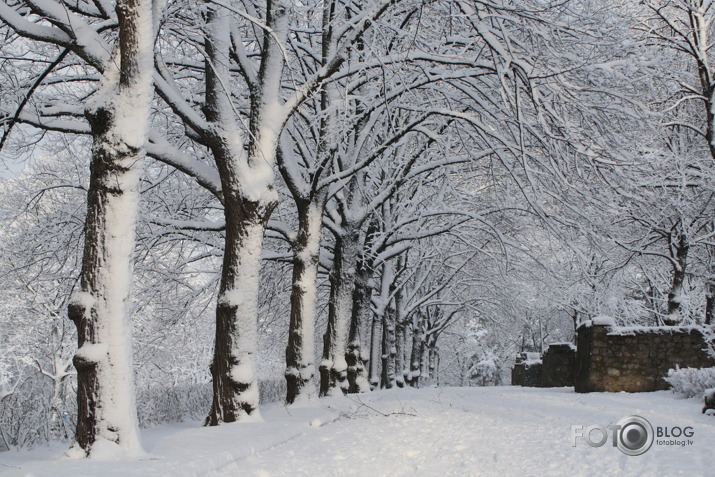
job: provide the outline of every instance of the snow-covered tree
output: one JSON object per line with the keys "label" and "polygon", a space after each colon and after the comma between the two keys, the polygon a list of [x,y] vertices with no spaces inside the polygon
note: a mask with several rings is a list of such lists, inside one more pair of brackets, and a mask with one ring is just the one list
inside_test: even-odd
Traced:
{"label": "snow-covered tree", "polygon": [[88,103],[85,112],[91,128],[93,142],[87,216],[85,223],[85,244],[79,285],[69,303],[68,316],[77,326],[78,348],[73,360],[78,374],[78,410],[75,452],[85,454],[111,452],[108,446],[121,448],[124,452],[135,453],[141,451],[134,398],[131,327],[129,308],[140,179],[142,172],[152,94],[152,60],[154,39],[153,4],[147,0],[119,0],[116,9],[119,32],[111,56],[105,58],[101,84]]}

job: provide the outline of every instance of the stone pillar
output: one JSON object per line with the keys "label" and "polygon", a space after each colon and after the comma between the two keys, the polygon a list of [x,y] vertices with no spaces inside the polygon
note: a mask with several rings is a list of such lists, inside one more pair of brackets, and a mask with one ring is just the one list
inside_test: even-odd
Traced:
{"label": "stone pillar", "polygon": [[512,385],[516,385],[530,387],[542,387],[542,366],[541,357],[536,353],[519,353],[517,356],[515,365],[512,369]]}
{"label": "stone pillar", "polygon": [[576,350],[575,346],[570,343],[551,343],[542,358],[542,387],[567,387],[574,386],[575,374]]}

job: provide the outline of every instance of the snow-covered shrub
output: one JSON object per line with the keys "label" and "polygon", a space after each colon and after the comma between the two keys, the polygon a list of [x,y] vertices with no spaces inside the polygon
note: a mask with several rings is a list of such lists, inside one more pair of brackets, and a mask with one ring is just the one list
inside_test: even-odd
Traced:
{"label": "snow-covered shrub", "polygon": [[48,384],[47,378],[29,366],[22,370],[22,375],[11,389],[0,390],[0,452],[16,448],[27,447],[29,448],[55,440],[67,440],[74,437],[76,403],[69,394],[64,394],[59,400],[53,394],[53,386]]}
{"label": "snow-covered shrub", "polygon": [[[212,393],[212,385],[211,382],[193,383],[159,384],[137,388],[137,410],[140,427],[145,428],[160,424],[188,420],[199,420],[205,417],[211,405]],[[272,402],[280,402],[285,399],[286,391],[285,379],[275,379],[259,380],[259,391],[261,404]]]}
{"label": "snow-covered shrub", "polygon": [[706,389],[715,387],[715,367],[710,368],[679,368],[669,370],[668,377],[664,378],[672,387],[673,391],[688,397],[702,397]]}
{"label": "snow-covered shrub", "polygon": [[173,385],[164,384],[145,387],[137,389],[137,412],[140,425],[143,428],[151,427],[159,424],[173,422],[180,422],[185,420],[202,419],[209,410],[212,393],[211,382],[206,383],[177,383]]}
{"label": "snow-covered shrub", "polygon": [[492,350],[485,350],[477,354],[473,357],[474,363],[469,370],[469,378],[475,385],[480,386],[501,385],[500,372],[503,364]]}

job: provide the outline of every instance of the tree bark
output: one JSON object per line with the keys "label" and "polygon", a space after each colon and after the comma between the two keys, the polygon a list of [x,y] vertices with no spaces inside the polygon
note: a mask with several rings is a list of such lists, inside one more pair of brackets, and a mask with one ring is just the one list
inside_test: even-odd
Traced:
{"label": "tree bark", "polygon": [[336,236],[333,264],[330,274],[330,282],[331,286],[327,330],[324,336],[323,360],[320,366],[321,379],[320,390],[320,396],[332,395],[336,393],[338,389],[344,393],[348,392],[346,350],[352,311],[352,303],[355,284],[355,276],[359,245],[359,228],[348,224],[342,224],[343,234]]}
{"label": "tree bark", "polygon": [[[401,287],[394,294],[395,313],[394,320],[395,331],[394,344],[394,354],[395,384],[399,387],[404,387],[404,351],[405,329],[403,321],[404,307],[403,291]],[[400,271],[406,266],[404,256],[397,257],[397,266]]]}
{"label": "tree bark", "polygon": [[361,327],[367,316],[369,318],[372,289],[369,284],[372,271],[364,259],[359,261],[356,274],[355,284],[347,352],[346,355],[348,387],[348,393],[358,393],[370,391],[370,387],[366,373],[365,364],[362,355]]}
{"label": "tree bark", "polygon": [[685,234],[681,233],[676,239],[671,241],[670,245],[674,262],[673,269],[673,277],[671,289],[668,295],[668,315],[663,321],[666,326],[676,326],[680,324],[682,320],[680,309],[687,264],[687,258],[690,246],[687,238]]}
{"label": "tree bark", "polygon": [[409,377],[407,381],[408,384],[413,387],[419,387],[420,379],[421,365],[420,367],[422,345],[424,338],[422,330],[422,314],[418,311],[413,315],[412,324],[412,341],[410,359]]}
{"label": "tree bark", "polygon": [[216,315],[216,331],[214,353],[211,369],[213,380],[213,397],[211,410],[206,420],[207,425],[216,425],[235,421],[253,413],[258,407],[259,400],[256,370],[258,290],[262,243],[265,226],[274,204],[265,204],[242,201],[226,200],[226,243]]}
{"label": "tree bark", "polygon": [[700,80],[703,103],[706,120],[705,138],[707,142],[711,158],[715,159],[715,111],[713,108],[713,96],[715,93],[713,86],[713,81],[711,68],[708,64],[708,52],[711,42],[708,37],[708,21],[697,8],[691,8],[687,10],[689,18],[690,26],[690,47],[693,48],[694,57],[698,68],[698,75]]}
{"label": "tree bark", "polygon": [[396,383],[396,378],[395,357],[396,353],[395,338],[395,307],[389,304],[383,316],[382,367],[381,387],[389,389],[393,388]]}
{"label": "tree bark", "polygon": [[396,325],[395,347],[396,351],[395,361],[396,377],[396,385],[401,388],[405,386],[405,376],[406,372],[405,365],[405,324],[399,321]]}
{"label": "tree bark", "polygon": [[430,380],[429,363],[429,353],[430,349],[428,345],[427,340],[422,340],[420,344],[420,360],[419,364],[420,368],[419,375],[419,387],[425,386],[429,386],[431,382]]}
{"label": "tree bark", "polygon": [[278,140],[283,124],[278,124],[275,119],[283,60],[279,44],[285,37],[287,24],[286,9],[278,2],[269,2],[266,21],[273,31],[264,35],[263,53],[256,89],[252,92],[248,152],[244,151],[230,95],[226,88],[229,83],[229,14],[225,9],[212,5],[207,16],[206,63],[206,118],[210,126],[204,139],[212,150],[219,172],[224,196],[225,246],[216,315],[216,333],[211,372],[213,379],[213,395],[211,408],[204,425],[216,425],[235,421],[253,413],[258,409],[259,400],[255,361],[257,346],[258,289],[264,231],[269,218],[278,201],[273,185]]}
{"label": "tree bark", "polygon": [[706,285],[706,297],[705,318],[704,325],[710,325],[715,324],[715,283],[711,280],[707,280]]}
{"label": "tree bark", "polygon": [[412,321],[412,344],[410,354],[410,373],[408,378],[406,383],[415,388],[419,387],[420,377],[420,359],[422,347],[422,331],[420,320],[420,313],[418,312],[414,314]]}
{"label": "tree bark", "polygon": [[[346,357],[348,386],[348,393],[360,393],[369,391],[370,387],[366,374],[365,363],[362,356],[362,349],[360,329],[360,322],[359,314],[355,312],[357,308],[355,300],[360,298],[354,297],[353,310],[352,312]],[[365,293],[364,289],[359,293]],[[358,291],[356,286],[356,295]]]}
{"label": "tree bark", "polygon": [[429,348],[429,379],[431,384],[436,386],[438,383],[439,354],[439,349],[435,342]]}
{"label": "tree bark", "polygon": [[379,386],[380,378],[380,369],[379,362],[380,364],[381,342],[382,331],[381,328],[381,321],[379,317],[373,314],[371,324],[370,356],[369,365],[369,382],[372,389],[373,389]]}
{"label": "tree bark", "polygon": [[[346,357],[348,369],[349,393],[368,392],[371,388],[371,380],[375,375],[375,386],[377,383],[376,370],[377,356],[373,356],[373,349],[374,343],[376,330],[374,320],[371,326],[371,341],[370,358],[366,364],[363,357],[361,330],[366,324],[370,323],[373,287],[371,283],[373,275],[374,259],[371,252],[374,235],[378,229],[378,223],[372,220],[366,232],[362,255],[358,262],[355,283],[348,350]],[[365,364],[369,367],[369,377]]]}
{"label": "tree bark", "polygon": [[287,394],[286,401],[289,405],[300,399],[310,399],[315,393],[314,337],[315,321],[315,305],[321,234],[321,224],[324,200],[319,198],[317,203],[303,203],[299,208],[299,229],[294,249],[290,323],[288,344],[286,350],[286,368]]}
{"label": "tree bark", "polygon": [[152,3],[147,0],[120,0],[117,5],[119,36],[111,59],[107,64],[100,88],[89,101],[85,113],[91,128],[93,141],[84,246],[79,292],[75,293],[69,302],[68,315],[77,327],[78,347],[73,362],[77,370],[77,393],[78,411],[75,441],[71,454],[91,455],[98,442],[110,443],[129,453],[141,453],[135,402],[132,351],[132,328],[128,310],[133,269],[133,258],[140,178],[142,173],[151,102],[153,34],[152,21]]}

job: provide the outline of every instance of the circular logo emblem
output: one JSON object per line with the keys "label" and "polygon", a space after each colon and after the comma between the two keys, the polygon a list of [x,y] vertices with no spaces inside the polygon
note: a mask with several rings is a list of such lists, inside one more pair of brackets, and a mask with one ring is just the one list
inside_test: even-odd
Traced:
{"label": "circular logo emblem", "polygon": [[625,454],[631,456],[637,456],[643,454],[652,446],[654,438],[653,428],[647,420],[639,416],[627,416],[616,423],[622,427],[618,430],[617,447]]}

